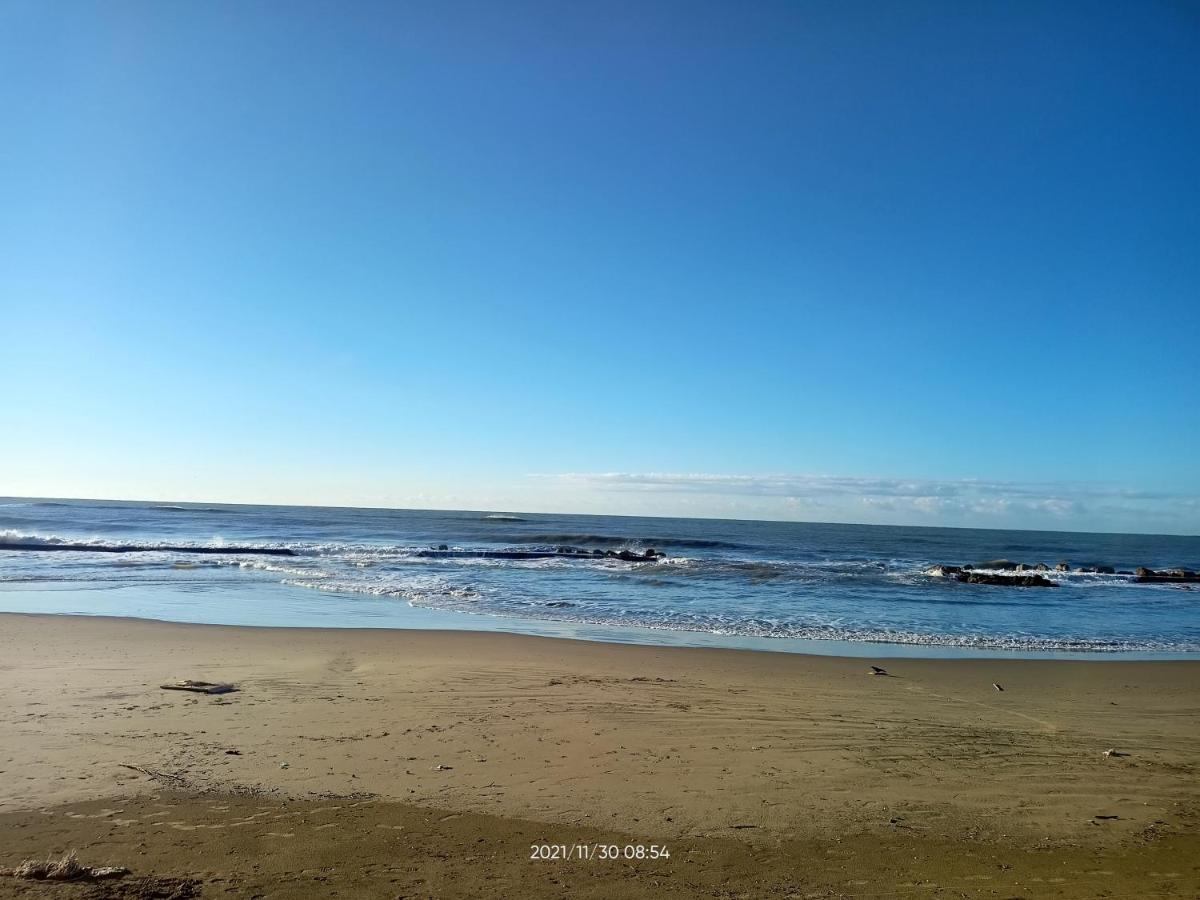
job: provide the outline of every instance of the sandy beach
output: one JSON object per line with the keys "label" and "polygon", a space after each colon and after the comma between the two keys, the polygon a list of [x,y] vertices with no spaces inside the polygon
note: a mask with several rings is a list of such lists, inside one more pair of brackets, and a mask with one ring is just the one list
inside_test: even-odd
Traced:
{"label": "sandy beach", "polygon": [[[719,896],[1188,897],[1200,893],[1200,662],[854,659],[745,651],[627,646],[487,633],[243,628],[114,619],[5,614],[0,626],[0,867],[75,849],[87,864],[127,866],[132,874],[121,881],[55,887],[0,877],[0,896]],[[532,845],[546,845],[669,848],[667,858],[530,860]],[[239,691],[217,697],[162,690],[160,684],[182,678],[233,682]],[[872,661],[890,674],[869,675]]]}

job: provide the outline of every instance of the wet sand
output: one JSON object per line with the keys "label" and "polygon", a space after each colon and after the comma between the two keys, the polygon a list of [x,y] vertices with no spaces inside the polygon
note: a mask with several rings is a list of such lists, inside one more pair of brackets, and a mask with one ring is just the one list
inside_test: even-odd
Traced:
{"label": "wet sand", "polygon": [[[48,887],[0,877],[0,896],[256,896],[721,896],[1197,896],[1200,886],[1200,662],[854,659],[703,649],[637,647],[485,633],[231,628],[100,618],[0,615],[0,866],[75,848],[84,863],[128,866],[133,875],[107,885]],[[667,846],[670,859],[530,861],[531,844]],[[221,697],[164,691],[158,685],[181,677],[235,682],[241,690]],[[870,661],[887,668],[889,676],[868,675]]]}

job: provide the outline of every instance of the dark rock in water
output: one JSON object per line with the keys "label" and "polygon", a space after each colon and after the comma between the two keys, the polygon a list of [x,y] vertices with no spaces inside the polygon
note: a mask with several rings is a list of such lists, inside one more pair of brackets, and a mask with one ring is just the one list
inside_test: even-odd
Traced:
{"label": "dark rock in water", "polygon": [[1134,581],[1138,583],[1200,583],[1200,576],[1195,571],[1181,567],[1177,567],[1165,570],[1156,571],[1145,567],[1140,567],[1136,570]]}
{"label": "dark rock in water", "polygon": [[1096,573],[1101,574],[1107,574],[1111,575],[1117,573],[1114,567],[1105,565],[1095,566]]}
{"label": "dark rock in water", "polygon": [[1044,563],[1039,563],[1034,566],[1034,570],[1040,572],[1045,572],[1049,571],[1049,566]]}
{"label": "dark rock in water", "polygon": [[1018,563],[1014,569],[1019,572],[1023,572],[1028,570],[1031,568],[1027,564],[1023,563]]}
{"label": "dark rock in water", "polygon": [[1065,561],[1059,561],[1055,567],[1055,571],[1060,572],[1068,572],[1070,567],[1069,563]]}
{"label": "dark rock in water", "polygon": [[1058,584],[1039,574],[1005,575],[977,572],[964,572],[956,576],[958,581],[965,583],[1017,587],[1057,587]]}
{"label": "dark rock in water", "polygon": [[568,608],[573,607],[576,605],[568,601],[548,601],[544,605],[551,608]]}
{"label": "dark rock in water", "polygon": [[665,555],[655,550],[648,550],[643,553],[627,550],[622,550],[615,553],[610,552],[605,555],[611,555],[624,561],[637,562],[653,561],[658,559]]}
{"label": "dark rock in water", "polygon": [[1124,575],[1133,575],[1134,573],[1128,570],[1117,570],[1119,571],[1115,574]]}
{"label": "dark rock in water", "polygon": [[978,569],[1017,570],[1019,564],[1007,559],[997,559],[977,563],[971,568]]}
{"label": "dark rock in water", "polygon": [[1082,574],[1094,574],[1098,573],[1098,568],[1092,564],[1087,566],[1081,566],[1076,569],[1076,572]]}
{"label": "dark rock in water", "polygon": [[923,574],[933,577],[957,576],[970,567],[961,567],[949,565],[939,564],[924,570]]}

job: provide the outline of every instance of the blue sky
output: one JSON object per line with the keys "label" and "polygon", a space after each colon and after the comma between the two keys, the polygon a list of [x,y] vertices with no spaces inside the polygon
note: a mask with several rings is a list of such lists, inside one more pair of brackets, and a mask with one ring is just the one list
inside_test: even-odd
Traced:
{"label": "blue sky", "polygon": [[1197,533],[1200,524],[1200,16],[1190,4],[734,3],[47,3],[10,0],[0,6],[0,308],[3,383],[0,494],[554,510]]}

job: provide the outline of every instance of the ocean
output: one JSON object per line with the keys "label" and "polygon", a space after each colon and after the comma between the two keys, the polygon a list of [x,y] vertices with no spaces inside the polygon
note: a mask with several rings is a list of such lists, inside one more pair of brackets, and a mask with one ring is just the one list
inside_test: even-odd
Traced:
{"label": "ocean", "polygon": [[[1168,658],[1200,657],[1200,585],[1136,584],[1128,575],[1053,574],[1055,589],[966,584],[927,573],[931,566],[1005,558],[1033,564],[1200,569],[1200,537],[1045,532],[575,515],[29,499],[0,499],[0,611],[121,616],[231,625],[474,629],[633,642],[881,656],[898,655]],[[519,558],[421,555],[441,546],[469,551],[536,551],[568,546],[588,551],[571,557]],[[603,555],[605,551],[642,553],[651,547],[666,555],[650,562]],[[65,544],[86,546],[56,553],[44,549]],[[247,550],[287,551],[290,555],[267,555]]]}

